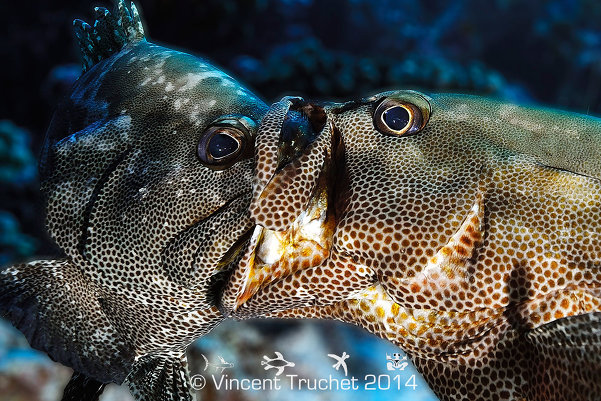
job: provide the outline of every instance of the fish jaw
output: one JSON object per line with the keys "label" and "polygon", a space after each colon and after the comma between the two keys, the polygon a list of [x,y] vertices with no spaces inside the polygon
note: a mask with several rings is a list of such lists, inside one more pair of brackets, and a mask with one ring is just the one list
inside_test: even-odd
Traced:
{"label": "fish jaw", "polygon": [[[257,133],[255,157],[255,174],[253,184],[253,197],[249,209],[251,217],[255,223],[272,230],[283,231],[289,228],[307,206],[314,195],[323,170],[328,168],[332,162],[331,155],[333,136],[333,126],[331,121],[328,125],[323,107],[306,104],[297,98],[286,97],[274,104],[263,119]],[[278,210],[277,216],[273,211]]]}
{"label": "fish jaw", "polygon": [[249,247],[240,263],[238,271],[242,274],[235,275],[229,283],[222,301],[222,306],[227,310],[235,311],[261,289],[301,269],[306,269],[320,265],[329,258],[333,242],[333,236],[336,225],[335,215],[327,186],[324,179],[322,184],[318,184],[317,192],[312,198],[307,209],[303,211],[286,231],[277,231],[256,225],[251,238]]}
{"label": "fish jaw", "polygon": [[[307,105],[296,99],[285,98],[280,102],[276,103],[263,120],[257,134],[256,175],[257,179],[253,186],[253,199],[250,206],[251,218],[256,225],[247,250],[233,276],[226,287],[221,300],[221,307],[226,314],[236,311],[261,289],[302,269],[308,269],[323,264],[330,256],[336,222],[334,195],[335,181],[335,156],[332,151],[336,149],[333,125],[323,119],[323,109],[317,106]],[[279,135],[274,129],[284,132],[291,129],[285,125],[294,120],[287,115],[291,112],[296,114],[295,105],[307,116],[305,131]],[[266,154],[278,155],[276,159],[266,157]],[[272,210],[277,210],[281,213],[273,214]]]}

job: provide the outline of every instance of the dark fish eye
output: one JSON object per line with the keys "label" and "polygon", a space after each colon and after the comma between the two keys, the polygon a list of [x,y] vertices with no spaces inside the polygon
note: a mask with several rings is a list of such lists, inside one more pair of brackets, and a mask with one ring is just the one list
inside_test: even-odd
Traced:
{"label": "dark fish eye", "polygon": [[[423,128],[429,119],[430,109],[429,103],[423,97],[419,96],[415,93],[405,93],[398,95],[392,95],[383,99],[377,104],[373,113],[373,121],[376,128],[383,134],[398,136],[405,136],[417,133]],[[403,94],[406,98],[401,97]]]}
{"label": "dark fish eye", "polygon": [[238,151],[241,146],[240,141],[235,138],[225,130],[220,131],[216,131],[212,136],[209,141],[207,151],[210,156],[215,160],[218,160],[228,156]]}
{"label": "dark fish eye", "polygon": [[404,129],[411,121],[411,116],[409,112],[405,107],[399,106],[394,106],[389,108],[382,113],[382,119],[385,124],[392,130],[396,131],[400,131]]}
{"label": "dark fish eye", "polygon": [[228,168],[247,154],[246,149],[252,147],[247,144],[252,140],[252,135],[250,131],[256,129],[256,124],[251,120],[245,117],[236,118],[232,117],[227,117],[214,121],[203,133],[198,143],[197,150],[197,154],[201,162],[208,167],[219,170]]}

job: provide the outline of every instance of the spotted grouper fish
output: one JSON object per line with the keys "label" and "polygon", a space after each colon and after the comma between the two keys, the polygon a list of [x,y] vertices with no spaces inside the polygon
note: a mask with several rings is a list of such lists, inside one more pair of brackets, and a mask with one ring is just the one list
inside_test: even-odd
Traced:
{"label": "spotted grouper fish", "polygon": [[75,25],[83,54],[85,72],[76,82],[71,93],[57,109],[49,128],[41,165],[42,188],[47,204],[47,226],[51,236],[65,254],[61,259],[40,260],[10,267],[0,272],[0,313],[25,334],[31,345],[76,371],[64,392],[64,400],[96,400],[106,383],[128,383],[135,399],[147,401],[191,400],[185,352],[188,345],[224,319],[214,304],[213,287],[219,283],[220,273],[235,257],[239,239],[253,226],[247,212],[251,194],[253,134],[267,106],[233,79],[202,59],[147,42],[136,8],[119,2],[115,13],[97,8],[97,20],[92,27],[78,20]]}
{"label": "spotted grouper fish", "polygon": [[258,316],[328,318],[353,323],[397,344],[408,354],[440,400],[601,400],[601,119],[541,108],[517,106],[479,97],[445,94],[427,95],[412,91],[393,91],[349,103],[316,105],[299,98],[285,98],[272,106],[261,123],[256,141],[256,163],[250,212],[255,226],[248,249],[222,295],[221,308],[239,318]]}

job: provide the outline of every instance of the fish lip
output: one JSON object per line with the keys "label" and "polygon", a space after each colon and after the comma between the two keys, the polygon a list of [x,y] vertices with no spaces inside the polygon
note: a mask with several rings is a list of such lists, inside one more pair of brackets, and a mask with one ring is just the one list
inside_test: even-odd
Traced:
{"label": "fish lip", "polygon": [[[292,227],[282,231],[271,230],[258,224],[254,226],[245,254],[225,288],[218,305],[224,315],[239,318],[247,318],[256,313],[249,309],[247,303],[258,293],[300,270],[318,266],[329,258],[340,208],[344,206],[338,196],[347,184],[347,179],[343,168],[339,168],[344,156],[344,144],[339,132],[329,118],[326,122],[332,134],[332,140],[328,145],[330,156],[321,168],[319,179],[308,206],[301,213]],[[312,240],[315,246],[321,253],[322,257],[314,260],[308,265],[281,269],[282,263],[293,264],[297,261],[289,251],[293,246],[289,239],[298,240],[295,244],[301,243],[305,240]],[[269,271],[262,281],[251,283],[257,272],[255,268],[257,255],[262,253],[267,260],[261,260],[267,267],[275,265],[275,270]],[[271,244],[264,248],[266,236]],[[317,214],[321,209],[322,213]]]}
{"label": "fish lip", "polygon": [[[220,240],[227,248],[219,258],[205,260],[199,264],[193,263],[193,269],[183,274],[179,269],[180,265],[176,255],[181,253],[173,246],[184,240],[195,246],[201,244],[205,240],[214,241],[219,232],[211,227],[206,232],[203,224],[211,224],[213,219],[219,219],[225,214],[230,214],[235,217],[242,217],[246,212],[250,191],[246,189],[234,194],[203,217],[192,222],[183,228],[164,245],[159,251],[161,273],[166,279],[175,284],[189,290],[189,294],[185,297],[180,293],[180,297],[184,302],[194,305],[199,301],[199,296],[206,300],[211,305],[216,305],[214,301],[218,296],[215,292],[219,293],[219,285],[223,276],[245,247],[239,245],[247,239],[246,234],[252,225],[248,216],[241,220],[235,227],[237,234],[230,239]],[[188,255],[195,261],[205,254],[201,249],[196,249]],[[206,238],[201,238],[193,232],[199,229],[208,234]]]}
{"label": "fish lip", "polygon": [[[280,134],[277,158],[278,164],[276,172],[280,171],[304,153],[311,144],[313,144],[328,122],[327,115],[324,108],[316,103],[307,101],[301,98],[286,98],[291,103],[284,117],[279,134]],[[297,125],[299,118],[306,121],[309,125],[309,130],[303,130]]]}
{"label": "fish lip", "polygon": [[245,231],[228,250],[220,260],[214,269],[214,273],[210,277],[210,282],[206,288],[207,299],[211,301],[211,304],[216,306],[220,313],[226,318],[230,317],[232,310],[223,306],[222,297],[224,291],[237,269],[241,259],[244,255],[249,246],[249,242],[252,234],[255,227],[253,226]]}

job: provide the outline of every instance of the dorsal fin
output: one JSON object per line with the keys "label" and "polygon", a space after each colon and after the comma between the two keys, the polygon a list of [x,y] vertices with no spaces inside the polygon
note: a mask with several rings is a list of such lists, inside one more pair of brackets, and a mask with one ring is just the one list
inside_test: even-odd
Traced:
{"label": "dorsal fin", "polygon": [[145,39],[144,31],[138,11],[134,3],[128,8],[124,0],[116,0],[117,4],[113,13],[109,12],[105,7],[95,7],[96,20],[92,26],[85,22],[78,19],[74,20],[74,30],[80,46],[83,62],[83,71],[85,72],[97,63],[120,51],[127,44],[134,43]]}

